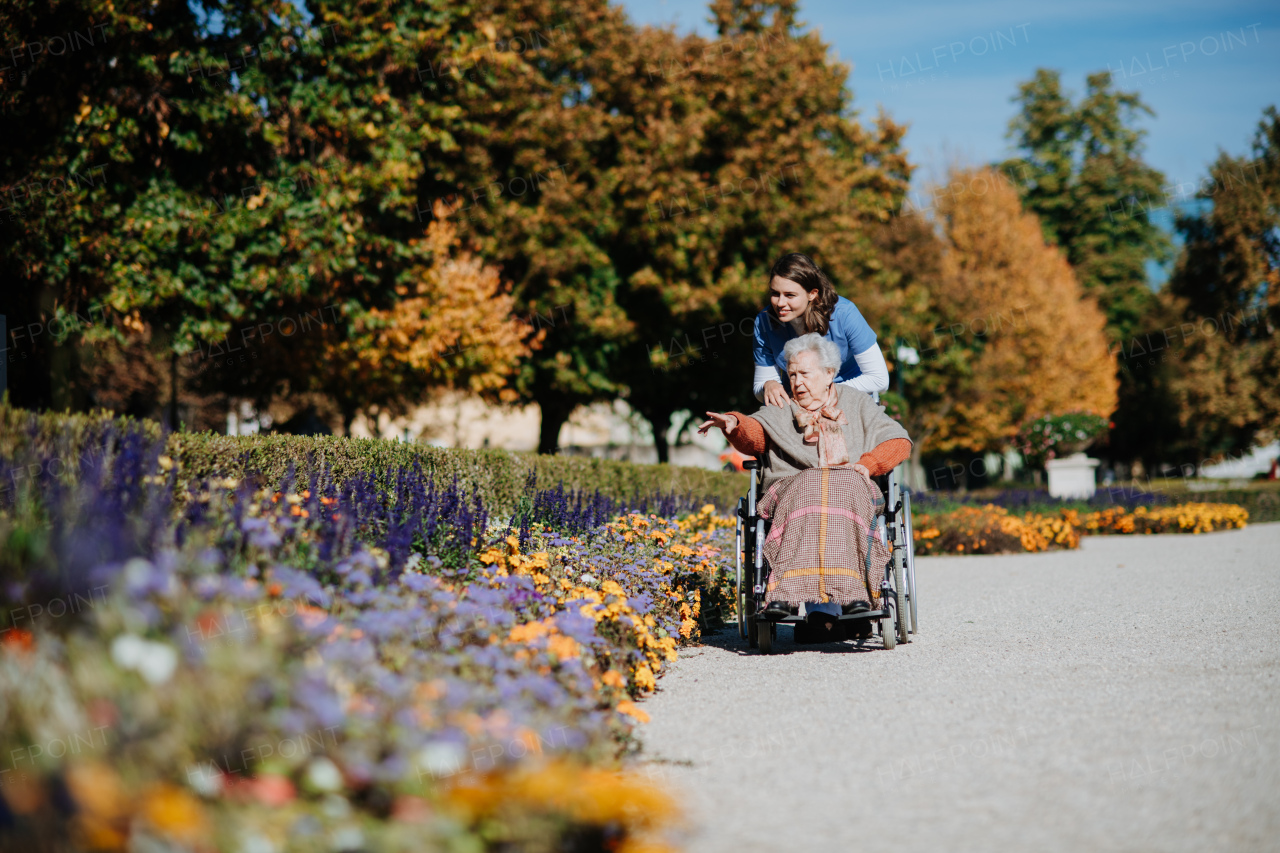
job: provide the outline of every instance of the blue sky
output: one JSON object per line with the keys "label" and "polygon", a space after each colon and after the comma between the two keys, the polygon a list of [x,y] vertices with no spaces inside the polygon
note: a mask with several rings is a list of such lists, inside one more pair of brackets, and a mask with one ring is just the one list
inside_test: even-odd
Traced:
{"label": "blue sky", "polygon": [[[854,65],[850,80],[856,110],[869,119],[880,104],[898,121],[910,124],[906,142],[924,180],[936,178],[951,162],[974,164],[1000,160],[1011,153],[1005,136],[1018,83],[1030,78],[1039,66],[1060,70],[1067,88],[1079,96],[1087,73],[1111,68],[1121,89],[1138,91],[1157,115],[1146,119],[1146,159],[1172,182],[1192,182],[1202,178],[1220,148],[1237,155],[1245,153],[1265,105],[1280,103],[1280,2],[1099,1],[1047,2],[912,0],[873,3],[862,0],[802,0],[801,20],[823,37],[839,60]],[[634,21],[712,34],[704,4],[687,0],[621,0]]]}

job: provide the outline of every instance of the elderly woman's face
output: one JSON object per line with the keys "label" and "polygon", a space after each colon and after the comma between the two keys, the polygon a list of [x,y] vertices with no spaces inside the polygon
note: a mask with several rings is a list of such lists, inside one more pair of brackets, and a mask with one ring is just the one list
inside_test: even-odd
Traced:
{"label": "elderly woman's face", "polygon": [[787,370],[794,397],[802,406],[816,399],[824,399],[828,393],[836,371],[832,369],[821,366],[817,353],[807,350],[795,355],[788,364]]}

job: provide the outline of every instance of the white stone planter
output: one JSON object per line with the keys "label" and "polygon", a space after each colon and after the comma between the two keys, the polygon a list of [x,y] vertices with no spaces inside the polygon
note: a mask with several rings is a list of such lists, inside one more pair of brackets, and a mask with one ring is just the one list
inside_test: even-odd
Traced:
{"label": "white stone planter", "polygon": [[1082,451],[1063,458],[1050,460],[1045,464],[1048,477],[1048,489],[1050,496],[1060,498],[1085,499],[1092,497],[1096,490],[1096,469],[1100,463],[1099,460],[1088,457]]}

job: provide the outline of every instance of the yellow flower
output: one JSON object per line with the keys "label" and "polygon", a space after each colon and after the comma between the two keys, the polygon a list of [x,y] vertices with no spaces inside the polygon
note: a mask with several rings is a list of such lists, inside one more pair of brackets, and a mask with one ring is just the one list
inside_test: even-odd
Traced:
{"label": "yellow flower", "polygon": [[638,689],[643,693],[647,693],[656,689],[656,680],[653,672],[648,664],[642,663],[636,666],[634,673],[634,679]]}
{"label": "yellow flower", "polygon": [[644,836],[645,831],[668,823],[677,816],[673,800],[663,792],[633,777],[604,770],[584,768],[566,761],[538,763],[525,762],[512,771],[488,773],[477,780],[473,777],[452,787],[446,794],[446,805],[468,824],[491,822],[519,824],[524,816],[558,817],[574,824],[598,827],[610,825],[620,828],[623,834],[622,845],[615,849],[629,853],[657,853],[665,848],[653,846]]}

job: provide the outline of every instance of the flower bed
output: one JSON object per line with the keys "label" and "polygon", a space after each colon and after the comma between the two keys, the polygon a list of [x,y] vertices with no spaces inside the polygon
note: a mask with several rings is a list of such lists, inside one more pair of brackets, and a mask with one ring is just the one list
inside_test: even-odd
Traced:
{"label": "flower bed", "polygon": [[57,441],[0,459],[0,474],[16,486],[0,493],[0,567],[6,618],[0,655],[0,748],[9,759],[0,806],[18,844],[68,843],[84,849],[119,850],[156,840],[194,850],[365,849],[629,849],[652,842],[675,811],[663,793],[615,772],[620,758],[634,749],[633,727],[646,716],[635,701],[651,691],[680,644],[697,638],[704,602],[718,602],[731,554],[721,552],[726,528],[710,506],[682,521],[624,510],[604,499],[537,490],[502,522],[491,519],[480,494],[438,485],[417,466],[398,470],[388,488],[355,474],[339,488],[321,476],[260,490],[237,478],[214,478],[187,489],[155,435],[118,423],[102,429],[70,465],[56,466]]}
{"label": "flower bed", "polygon": [[1130,510],[1122,506],[1087,512],[1068,507],[1052,514],[1031,512],[1015,515],[1005,508],[991,504],[981,507],[965,506],[943,513],[915,513],[915,553],[922,555],[947,554],[991,554],[1077,548],[1081,534],[1198,533],[1241,528],[1248,523],[1249,513],[1242,507],[1230,504],[1189,503],[1175,506],[1148,507],[1143,505]]}
{"label": "flower bed", "polygon": [[1024,551],[1035,552],[1053,549],[1079,547],[1079,532],[1068,519],[1031,513],[1016,517],[1003,507],[988,505],[984,507],[963,507],[944,514],[916,514],[913,519],[915,531],[915,550],[918,555],[949,554],[992,554]]}
{"label": "flower bed", "polygon": [[1246,527],[1250,513],[1240,505],[1219,503],[1186,503],[1181,505],[1152,508],[1139,506],[1131,512],[1122,507],[1085,514],[1076,522],[1087,534],[1140,534],[1188,532],[1194,534]]}

